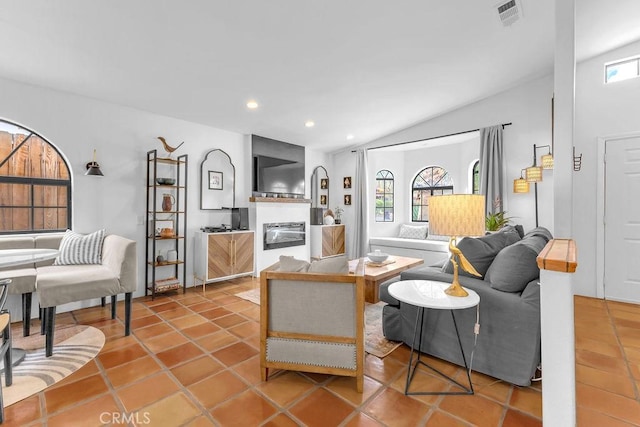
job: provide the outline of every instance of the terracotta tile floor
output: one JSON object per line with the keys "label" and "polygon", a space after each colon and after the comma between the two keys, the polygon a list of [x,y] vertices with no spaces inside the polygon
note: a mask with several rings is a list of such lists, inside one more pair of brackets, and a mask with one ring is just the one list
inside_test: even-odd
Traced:
{"label": "terracotta tile floor", "polygon": [[[82,323],[101,328],[108,340],[98,357],[62,382],[6,409],[6,425],[32,426],[131,425],[174,426],[300,426],[540,426],[542,410],[540,382],[523,389],[477,373],[471,375],[477,393],[473,396],[407,396],[403,394],[409,348],[403,345],[383,360],[367,354],[363,394],[355,392],[355,379],[284,371],[273,374],[267,382],[261,382],[259,368],[259,307],[232,295],[259,285],[256,279],[238,279],[209,286],[204,297],[200,288],[188,290],[186,294],[165,294],[153,301],[149,298],[136,298],[133,307],[133,335],[123,337],[123,302],[118,304],[118,319],[110,320],[110,308],[94,307],[57,315],[57,323]],[[640,425],[640,306],[575,297],[578,422],[579,426],[621,426]],[[446,391],[450,385],[428,373],[419,372],[414,380],[417,386]],[[431,359],[442,370],[464,381],[464,371],[457,366]],[[39,325],[35,321],[32,330],[39,331]]]}

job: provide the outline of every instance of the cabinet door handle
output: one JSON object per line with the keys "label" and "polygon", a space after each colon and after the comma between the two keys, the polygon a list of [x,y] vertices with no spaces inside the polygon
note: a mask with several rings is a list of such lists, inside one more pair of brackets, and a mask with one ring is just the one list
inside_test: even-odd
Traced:
{"label": "cabinet door handle", "polygon": [[229,261],[231,266],[233,266],[233,260],[234,256],[233,251],[233,240],[230,240],[229,243]]}

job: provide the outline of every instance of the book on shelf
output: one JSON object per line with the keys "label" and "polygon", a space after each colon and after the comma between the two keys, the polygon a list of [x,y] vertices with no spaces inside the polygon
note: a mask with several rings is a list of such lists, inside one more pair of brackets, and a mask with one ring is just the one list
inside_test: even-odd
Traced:
{"label": "book on shelf", "polygon": [[178,278],[172,277],[170,277],[172,278],[160,279],[156,280],[154,284],[155,290],[157,292],[168,290],[177,289],[181,287],[181,284]]}

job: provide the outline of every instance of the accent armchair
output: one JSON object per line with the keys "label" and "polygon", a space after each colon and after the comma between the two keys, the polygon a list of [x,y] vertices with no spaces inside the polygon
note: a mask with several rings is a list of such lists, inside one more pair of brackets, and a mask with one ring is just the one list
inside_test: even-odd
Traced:
{"label": "accent armchair", "polygon": [[270,368],[311,372],[355,377],[358,392],[362,392],[364,365],[364,277],[360,274],[338,274],[287,272],[277,271],[273,265],[260,273],[261,341],[261,376],[263,381],[267,381]]}

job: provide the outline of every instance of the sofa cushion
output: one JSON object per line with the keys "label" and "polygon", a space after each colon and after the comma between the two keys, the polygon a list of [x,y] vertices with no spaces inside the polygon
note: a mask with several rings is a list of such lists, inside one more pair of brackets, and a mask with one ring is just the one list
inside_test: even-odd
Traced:
{"label": "sofa cushion", "polygon": [[297,259],[292,256],[287,256],[281,255],[279,258],[279,266],[278,270],[285,272],[307,272],[309,268],[310,263],[304,260]]}
{"label": "sofa cushion", "polygon": [[535,234],[526,236],[522,240],[501,250],[497,255],[486,273],[485,280],[489,282],[491,287],[498,290],[506,292],[522,292],[530,281],[536,279],[539,275],[539,269],[536,262],[537,257],[548,241],[545,236]]}
{"label": "sofa cushion", "polygon": [[60,244],[60,252],[53,265],[70,265],[93,264],[101,264],[102,251],[105,234],[105,230],[103,229],[86,235],[79,234],[71,230],[67,230],[64,235]]}
{"label": "sofa cushion", "polygon": [[308,270],[309,273],[328,273],[347,274],[349,271],[349,267],[348,262],[346,257],[342,256],[338,257],[325,258],[320,260],[316,260],[311,263]]}
{"label": "sofa cushion", "polygon": [[[517,231],[514,229],[504,229],[494,233],[477,238],[472,238],[466,237],[460,240],[457,247],[474,267],[481,276],[484,277],[497,254],[504,248],[519,241],[520,237]],[[443,266],[443,272],[453,274],[453,268],[452,263],[448,262]],[[475,277],[461,269],[459,269],[459,274],[468,276]]]}
{"label": "sofa cushion", "polygon": [[401,224],[398,236],[400,238],[423,239],[427,238],[428,229],[428,225],[417,225]]}

